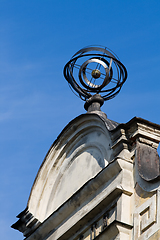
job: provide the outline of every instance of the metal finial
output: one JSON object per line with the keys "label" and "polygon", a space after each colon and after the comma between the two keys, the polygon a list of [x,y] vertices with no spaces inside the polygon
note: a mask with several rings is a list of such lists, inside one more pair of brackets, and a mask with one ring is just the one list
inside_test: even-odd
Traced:
{"label": "metal finial", "polygon": [[91,97],[96,94],[100,94],[104,101],[114,98],[119,92],[123,84],[127,78],[127,71],[124,65],[121,63],[116,55],[105,47],[99,46],[90,46],[82,49],[78,51],[64,67],[64,76],[68,82],[72,90],[77,93],[80,98],[85,101]]}

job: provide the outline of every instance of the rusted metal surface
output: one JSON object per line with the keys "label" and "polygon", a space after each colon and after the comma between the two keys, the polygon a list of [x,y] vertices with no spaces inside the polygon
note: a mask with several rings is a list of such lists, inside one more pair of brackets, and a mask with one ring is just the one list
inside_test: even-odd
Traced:
{"label": "rusted metal surface", "polygon": [[140,143],[138,143],[137,146],[137,156],[138,170],[139,174],[144,180],[149,181],[155,180],[158,176],[159,177],[160,172],[159,169],[159,156],[156,149],[155,149],[148,145]]}

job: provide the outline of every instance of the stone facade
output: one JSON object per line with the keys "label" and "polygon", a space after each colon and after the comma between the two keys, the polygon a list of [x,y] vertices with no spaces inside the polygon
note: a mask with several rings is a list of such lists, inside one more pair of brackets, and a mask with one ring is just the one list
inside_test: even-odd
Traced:
{"label": "stone facade", "polygon": [[81,115],[68,124],[51,147],[40,168],[32,188],[27,207],[22,213],[18,215],[19,219],[12,227],[22,232],[27,240],[120,240],[147,240],[160,239],[160,186],[159,157],[156,150],[160,141],[160,125],[155,124],[140,118],[134,118],[126,124],[118,124],[106,118],[104,114],[95,112]]}

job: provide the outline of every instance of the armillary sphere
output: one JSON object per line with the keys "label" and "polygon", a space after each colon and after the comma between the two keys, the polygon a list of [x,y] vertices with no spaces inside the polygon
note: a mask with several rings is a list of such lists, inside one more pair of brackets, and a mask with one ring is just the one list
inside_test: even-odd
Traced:
{"label": "armillary sphere", "polygon": [[105,47],[99,46],[90,46],[82,49],[78,51],[64,67],[64,76],[68,82],[72,90],[77,93],[80,98],[85,101],[89,98],[95,94],[100,94],[104,100],[109,100],[116,96],[119,92],[123,84],[126,80],[127,76],[127,71],[124,65],[121,63],[116,55]]}

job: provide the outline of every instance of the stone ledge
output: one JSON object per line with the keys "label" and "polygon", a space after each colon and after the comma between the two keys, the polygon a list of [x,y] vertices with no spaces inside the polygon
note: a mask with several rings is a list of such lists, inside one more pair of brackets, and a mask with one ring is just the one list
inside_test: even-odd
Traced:
{"label": "stone ledge", "polygon": [[[128,195],[132,195],[132,188],[127,185],[126,181],[123,181],[126,175],[125,170],[121,168],[120,164],[122,160],[119,160],[114,162],[100,172],[95,178],[91,180],[87,183],[55,212],[39,226],[37,230],[29,238],[28,236],[27,240],[35,239],[40,240],[48,235],[47,239],[69,239],[73,234],[73,232],[76,232],[80,227],[84,225],[104,208],[112,201],[122,194],[123,192]],[[50,238],[48,234],[50,231]]]}

